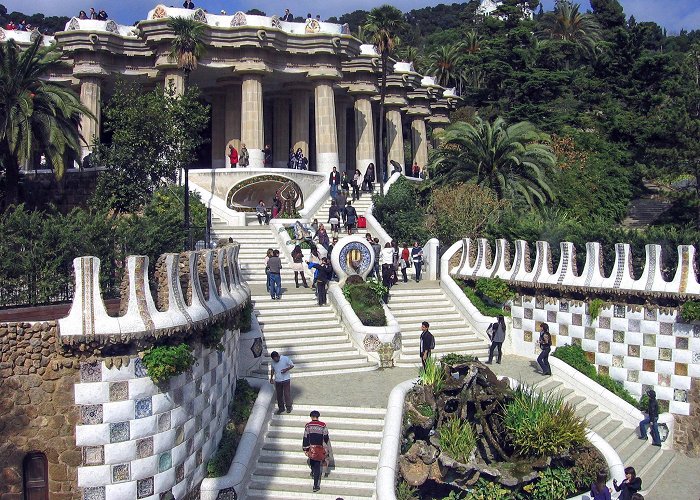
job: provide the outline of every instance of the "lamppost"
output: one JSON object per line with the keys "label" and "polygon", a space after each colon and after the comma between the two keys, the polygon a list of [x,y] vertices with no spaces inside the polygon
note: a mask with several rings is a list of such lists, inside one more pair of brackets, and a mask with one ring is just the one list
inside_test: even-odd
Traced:
{"label": "lamppost", "polygon": [[186,235],[185,242],[185,246],[184,250],[188,251],[192,249],[191,243],[190,226],[190,209],[189,174],[189,166],[185,165],[184,169],[185,173],[184,186],[185,190],[184,197],[184,227]]}

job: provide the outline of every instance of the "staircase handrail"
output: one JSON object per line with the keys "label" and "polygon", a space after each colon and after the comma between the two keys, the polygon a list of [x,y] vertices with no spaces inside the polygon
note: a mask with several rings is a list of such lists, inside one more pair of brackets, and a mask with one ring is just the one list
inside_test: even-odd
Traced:
{"label": "staircase handrail", "polygon": [[189,185],[190,190],[199,194],[203,203],[206,207],[211,209],[213,213],[224,218],[228,224],[233,218],[236,222],[236,225],[242,226],[245,225],[245,221],[246,213],[237,211],[228,207],[225,201],[206,189],[192,182]]}
{"label": "staircase handrail", "polygon": [[304,207],[299,212],[301,218],[309,220],[315,214],[316,214],[326,201],[330,193],[330,186],[327,182],[323,182],[313,191],[309,197],[307,197],[304,203]]}
{"label": "staircase handrail", "polygon": [[371,342],[375,338],[382,344],[393,343],[395,347],[400,346],[401,333],[399,323],[385,304],[383,306],[387,321],[387,327],[368,326],[363,324],[344,295],[341,286],[337,283],[331,285],[328,290],[331,303],[334,307],[353,344],[363,353],[373,360],[379,361],[376,342]]}

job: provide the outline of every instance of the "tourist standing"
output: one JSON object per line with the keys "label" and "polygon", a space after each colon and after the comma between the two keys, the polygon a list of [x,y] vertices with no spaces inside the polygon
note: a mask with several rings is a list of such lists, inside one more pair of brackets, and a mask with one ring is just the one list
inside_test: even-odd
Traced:
{"label": "tourist standing", "polygon": [[375,180],[375,167],[374,163],[369,163],[364,176],[363,182],[367,187],[367,191],[372,194],[373,191],[373,184]]}
{"label": "tourist standing", "polygon": [[412,249],[411,250],[411,258],[413,262],[415,269],[416,282],[420,282],[422,266],[423,264],[423,249],[420,245],[418,241],[415,241]]}
{"label": "tourist standing", "polygon": [[312,288],[316,289],[316,284],[318,272],[315,268],[314,270],[313,264],[321,264],[321,258],[318,251],[318,247],[312,244],[308,261],[307,265],[309,269],[313,269],[313,275]]}
{"label": "tourist standing", "polygon": [[272,150],[269,144],[265,144],[263,151],[264,159],[264,167],[271,167],[272,165]]}
{"label": "tourist standing", "polygon": [[611,500],[611,494],[610,489],[606,486],[607,479],[607,475],[605,471],[600,471],[597,475],[596,482],[591,485],[590,495],[592,496],[592,500]]}
{"label": "tourist standing", "polygon": [[362,180],[362,176],[359,169],[356,169],[352,182],[352,188],[353,192],[352,197],[352,201],[360,200],[360,189]]}
{"label": "tourist standing", "polygon": [[229,144],[229,153],[230,167],[235,169],[237,165],[239,160],[238,152],[232,143],[230,146]]}
{"label": "tourist standing", "polygon": [[279,300],[281,297],[281,274],[282,264],[279,255],[279,250],[275,249],[273,252],[273,256],[268,260],[270,287],[270,292],[272,300]]}
{"label": "tourist standing", "polygon": [[329,446],[329,435],[326,424],[320,421],[320,413],[314,409],[310,414],[311,421],[306,424],[303,437],[302,448],[309,460],[309,464],[311,469],[311,474],[313,478],[313,492],[317,492],[320,490],[321,470],[321,466],[328,455],[327,447]]}
{"label": "tourist standing", "polygon": [[183,4],[183,8],[187,9],[191,9],[191,10],[195,9],[195,4],[190,0],[186,0]]}
{"label": "tourist standing", "polygon": [[266,253],[266,257],[264,259],[265,268],[266,280],[266,290],[269,294],[270,290],[270,285],[269,268],[268,264],[269,260],[273,255],[273,249],[269,247]]}
{"label": "tourist standing", "polygon": [[333,237],[337,237],[339,232],[340,219],[339,210],[337,204],[335,200],[333,200],[329,209],[329,215],[328,222],[331,226],[331,230]]}
{"label": "tourist standing", "polygon": [[260,225],[262,225],[264,219],[265,224],[269,224],[270,219],[264,201],[261,199],[256,207],[256,214]]}
{"label": "tourist standing", "polygon": [[345,210],[345,221],[348,235],[351,235],[357,221],[357,214],[356,209],[352,206],[350,201],[348,201]]}
{"label": "tourist standing", "polygon": [[621,500],[632,500],[634,494],[641,490],[642,482],[641,478],[637,477],[635,469],[632,467],[628,467],[624,469],[625,475],[625,479],[618,486],[617,479],[613,479],[613,485],[616,491],[621,493],[618,499]]}
{"label": "tourist standing", "polygon": [[333,167],[332,171],[329,176],[330,192],[332,198],[335,199],[338,195],[338,191],[341,180],[341,177],[336,167]]}
{"label": "tourist standing", "polygon": [[350,193],[350,182],[351,182],[348,176],[346,171],[345,170],[342,174],[341,181],[341,191],[342,195],[346,198],[349,197]]}
{"label": "tourist standing", "polygon": [[299,288],[299,275],[301,275],[302,282],[305,288],[309,288],[305,276],[304,272],[303,259],[303,253],[300,245],[296,245],[291,253],[292,261],[292,269],[294,272],[294,276],[296,288]]}
{"label": "tourist standing", "polygon": [[422,321],[421,328],[422,332],[420,336],[420,340],[419,349],[421,361],[424,369],[426,365],[427,358],[430,357],[432,351],[435,347],[435,340],[433,335],[429,330],[429,323],[426,321]]}
{"label": "tourist standing", "polygon": [[404,242],[402,252],[401,250],[400,265],[401,271],[404,283],[408,282],[407,274],[407,270],[411,265],[411,254],[408,248],[408,244]]}
{"label": "tourist standing", "polygon": [[239,160],[238,164],[242,167],[246,167],[249,166],[249,154],[245,144],[243,142],[240,147],[239,156]]}
{"label": "tourist standing", "polygon": [[320,224],[319,228],[317,232],[317,236],[318,242],[321,246],[327,250],[330,244],[330,239],[325,228],[323,224]]}
{"label": "tourist standing", "polygon": [[283,205],[280,192],[276,190],[274,197],[273,196],[272,211],[272,217],[276,219],[282,210],[282,205]]}
{"label": "tourist standing", "polygon": [[647,412],[647,416],[639,423],[640,435],[640,439],[647,440],[647,426],[649,423],[651,427],[652,445],[661,447],[661,441],[658,428],[658,423],[659,407],[655,391],[650,388],[647,392],[648,399]]}
{"label": "tourist standing", "polygon": [[282,18],[281,17],[281,21],[290,22],[294,21],[293,20],[293,15],[288,8],[287,8]]}
{"label": "tourist standing", "polygon": [[506,334],[506,327],[503,315],[499,315],[496,322],[489,327],[491,334],[491,345],[489,349],[489,356],[487,364],[492,364],[493,356],[496,349],[498,350],[497,364],[501,364],[502,354],[502,345],[505,340]]}
{"label": "tourist standing", "polygon": [[382,250],[379,238],[374,238],[371,244],[375,257],[374,266],[373,272],[376,279],[381,281],[382,277],[380,273],[380,263],[379,265],[381,250]]}
{"label": "tourist standing", "polygon": [[279,414],[283,413],[286,406],[286,412],[291,414],[292,408],[291,385],[291,376],[288,372],[295,367],[290,357],[281,355],[274,350],[271,354],[271,361],[270,366],[271,370],[270,377],[270,383],[275,385],[278,409],[276,413]]}
{"label": "tourist standing", "polygon": [[420,166],[415,161],[412,167],[412,173],[413,177],[418,178],[420,174]]}
{"label": "tourist standing", "polygon": [[548,359],[551,349],[552,342],[550,333],[549,332],[549,326],[545,323],[541,323],[540,330],[539,344],[541,351],[537,359],[537,361],[542,371],[543,375],[551,375],[551,368],[549,364]]}
{"label": "tourist standing", "polygon": [[327,303],[327,284],[331,281],[333,274],[333,269],[327,257],[323,257],[320,264],[308,264],[316,270],[316,281],[317,287],[316,291],[319,306],[326,305]]}

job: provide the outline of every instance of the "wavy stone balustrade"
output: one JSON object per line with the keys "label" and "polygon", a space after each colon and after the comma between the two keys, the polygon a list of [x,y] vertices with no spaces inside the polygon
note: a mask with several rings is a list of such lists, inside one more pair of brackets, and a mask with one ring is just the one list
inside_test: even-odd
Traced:
{"label": "wavy stone balustrade", "polygon": [[607,277],[603,270],[603,249],[599,242],[586,243],[586,259],[582,273],[578,272],[576,262],[576,248],[572,242],[560,242],[561,256],[556,269],[552,264],[552,256],[549,242],[537,241],[534,264],[531,259],[530,247],[526,241],[518,240],[514,242],[514,254],[511,259],[511,244],[503,239],[496,240],[494,253],[490,242],[485,239],[472,240],[467,238],[463,240],[461,261],[451,274],[464,278],[498,277],[513,283],[519,283],[532,287],[592,289],[613,293],[638,293],[652,295],[700,295],[700,287],[694,267],[695,247],[691,245],[680,245],[678,249],[676,274],[671,281],[666,281],[661,274],[661,245],[646,244],[646,257],[644,269],[640,277],[635,279],[632,267],[631,245],[624,243],[615,244],[615,261],[611,274]]}

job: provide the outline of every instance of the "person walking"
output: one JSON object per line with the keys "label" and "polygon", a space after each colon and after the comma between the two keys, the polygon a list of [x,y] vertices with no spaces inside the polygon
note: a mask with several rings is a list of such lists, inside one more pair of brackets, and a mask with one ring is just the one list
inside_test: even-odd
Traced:
{"label": "person walking", "polygon": [[230,146],[229,144],[229,153],[230,167],[232,168],[236,168],[237,164],[238,164],[239,158],[238,152],[232,143]]}
{"label": "person walking", "polygon": [[487,364],[492,364],[494,353],[497,348],[498,351],[497,363],[501,365],[502,353],[502,345],[505,340],[506,334],[506,327],[503,315],[499,315],[496,322],[489,327],[491,340],[491,345],[489,349],[489,356]]}
{"label": "person walking", "polygon": [[264,145],[263,154],[263,159],[264,167],[268,168],[273,166],[272,165],[272,150],[269,144]]}
{"label": "person walking", "polygon": [[338,195],[338,191],[341,181],[341,177],[339,172],[338,172],[336,167],[333,167],[332,171],[329,175],[329,179],[330,191],[331,196],[334,200]]}
{"label": "person walking", "polygon": [[310,414],[311,421],[305,425],[302,444],[302,448],[309,460],[309,464],[311,469],[311,475],[313,478],[313,492],[317,492],[320,490],[321,470],[322,463],[327,459],[330,442],[329,435],[327,427],[325,423],[319,420],[321,413],[314,409]]}
{"label": "person walking", "polygon": [[335,200],[333,200],[329,209],[329,213],[328,222],[330,224],[333,237],[337,237],[339,232],[340,217],[339,212],[338,206]]}
{"label": "person walking", "polygon": [[616,491],[616,492],[622,492],[618,498],[620,500],[632,500],[635,494],[642,489],[642,482],[641,478],[637,477],[635,469],[632,467],[627,467],[624,469],[625,475],[625,479],[618,486],[617,479],[613,479],[613,485]]}
{"label": "person walking", "polygon": [[373,274],[377,280],[382,280],[380,268],[380,256],[382,249],[379,238],[375,237],[372,242],[371,246],[373,250],[375,258],[374,265]]}
{"label": "person walking", "polygon": [[356,169],[354,176],[352,180],[352,201],[360,200],[360,189],[362,181],[362,176],[360,170]]}
{"label": "person walking", "polygon": [[265,224],[269,224],[270,218],[265,205],[264,201],[261,199],[256,207],[256,214],[260,225],[262,225],[264,219]]}
{"label": "person walking", "polygon": [[294,276],[296,288],[299,288],[299,275],[301,275],[302,282],[304,287],[308,289],[308,285],[305,277],[304,270],[303,262],[304,258],[303,253],[301,247],[297,244],[294,248],[291,253],[292,261],[292,269],[294,272]]}
{"label": "person walking", "polygon": [[350,195],[350,182],[351,182],[346,171],[345,170],[342,174],[341,181],[340,186],[341,184],[341,192],[343,196],[347,199]]}
{"label": "person walking", "polygon": [[275,249],[273,252],[273,256],[268,259],[269,276],[270,284],[270,292],[272,300],[279,300],[281,297],[281,272],[282,264],[279,255],[279,250]]}
{"label": "person walking", "polygon": [[429,330],[429,323],[426,321],[422,321],[421,328],[422,332],[420,336],[420,341],[419,345],[420,357],[424,369],[426,365],[427,358],[430,357],[432,351],[435,347],[435,340],[433,335]]}
{"label": "person walking", "polygon": [[606,486],[607,478],[607,474],[604,470],[597,473],[596,482],[591,485],[590,494],[592,498],[591,500],[611,500],[611,494],[610,489]]}
{"label": "person walking", "polygon": [[270,379],[270,383],[275,385],[278,409],[276,413],[281,415],[285,410],[286,406],[286,413],[291,413],[292,409],[291,384],[291,376],[288,372],[295,367],[292,361],[289,357],[279,354],[276,350],[270,354],[271,358],[270,369],[271,367]]}
{"label": "person walking", "polygon": [[327,305],[327,287],[333,276],[333,269],[327,257],[323,257],[320,264],[318,263],[309,264],[309,266],[315,269],[317,273],[316,278],[318,306]]}
{"label": "person walking", "polygon": [[372,193],[373,191],[373,184],[375,180],[375,168],[374,163],[369,163],[363,178],[363,183],[367,188],[367,192]]}
{"label": "person walking", "polygon": [[551,349],[552,342],[550,333],[549,332],[549,326],[545,323],[541,323],[540,330],[539,344],[541,351],[537,359],[538,365],[540,366],[543,375],[551,375],[551,368],[549,364],[548,359]]}
{"label": "person walking", "polygon": [[652,445],[661,447],[661,441],[658,428],[658,423],[659,407],[655,391],[650,388],[646,393],[648,397],[647,416],[639,423],[640,439],[647,440],[647,425],[651,426]]}
{"label": "person walking", "polygon": [[357,223],[357,214],[356,210],[352,205],[350,201],[348,201],[345,210],[345,222],[348,236],[352,234],[356,223]]}
{"label": "person walking", "polygon": [[423,262],[423,249],[420,245],[418,241],[415,241],[412,249],[411,250],[411,258],[414,264],[415,272],[416,282],[420,282],[422,268]]}
{"label": "person walking", "polygon": [[400,267],[404,283],[408,283],[407,270],[411,266],[411,254],[408,248],[408,244],[404,242],[400,257]]}
{"label": "person walking", "polygon": [[270,292],[270,282],[269,267],[268,262],[269,264],[269,259],[273,256],[274,252],[273,248],[268,248],[267,253],[266,251],[266,256],[264,259],[265,268],[266,280],[266,290],[269,294]]}
{"label": "person walking", "polygon": [[244,167],[244,168],[249,166],[249,154],[245,144],[243,143],[240,145],[239,158],[238,164],[242,167]]}

